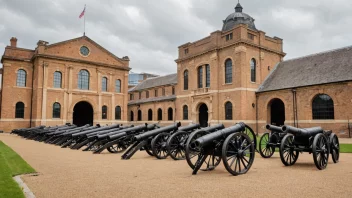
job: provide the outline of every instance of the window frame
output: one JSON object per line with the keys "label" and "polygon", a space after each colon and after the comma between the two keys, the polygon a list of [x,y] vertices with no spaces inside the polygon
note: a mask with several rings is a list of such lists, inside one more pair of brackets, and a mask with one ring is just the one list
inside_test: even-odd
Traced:
{"label": "window frame", "polygon": [[142,121],[142,111],[139,109],[137,113],[137,121]]}
{"label": "window frame", "polygon": [[16,80],[16,86],[19,87],[26,87],[27,83],[26,84],[27,78],[27,74],[26,70],[22,69],[20,69],[17,71]]}
{"label": "window frame", "polygon": [[163,119],[162,109],[160,108],[159,107],[157,114],[158,112],[158,117],[157,115],[158,121],[162,121]]}
{"label": "window frame", "polygon": [[78,89],[83,90],[89,90],[90,86],[90,74],[88,70],[83,69],[79,71],[78,78]]}
{"label": "window frame", "polygon": [[[60,119],[61,117],[61,104],[57,102],[56,102],[53,104],[52,111],[53,109],[52,114],[52,118],[55,119]],[[58,108],[55,108],[55,105],[58,105]]]}
{"label": "window frame", "polygon": [[[20,101],[16,103],[15,108],[15,119],[24,119],[25,113],[25,104],[22,102]],[[20,105],[22,106],[19,106]]]}
{"label": "window frame", "polygon": [[210,79],[211,81],[210,74],[210,65],[208,64],[206,64],[205,67],[206,83],[205,87],[208,88],[210,88]]}
{"label": "window frame", "polygon": [[55,71],[53,75],[53,87],[56,88],[62,88],[62,73],[59,71]]}
{"label": "window frame", "polygon": [[225,84],[231,84],[233,81],[233,68],[232,59],[228,58],[230,59],[226,59],[225,64]]}
{"label": "window frame", "polygon": [[[330,95],[322,93],[320,94],[315,95],[312,101],[312,119],[315,120],[334,120],[335,118],[335,114],[334,101]],[[317,99],[319,99],[319,97],[323,97],[328,98],[328,99],[324,101],[324,98],[320,98],[321,99],[321,101],[317,101]],[[320,103],[325,101],[325,105],[324,103]]]}
{"label": "window frame", "polygon": [[102,77],[102,82],[101,80],[102,84],[102,88],[101,86],[102,92],[108,92],[108,78],[106,77]]}
{"label": "window frame", "polygon": [[198,89],[203,88],[203,66],[199,66],[197,69],[197,76],[198,80],[197,78],[198,86],[197,84],[198,88]]}
{"label": "window frame", "polygon": [[188,120],[189,119],[188,114],[188,107],[189,106],[185,105],[183,107],[183,120]]}
{"label": "window frame", "polygon": [[256,61],[257,63],[256,59],[252,58],[250,62],[250,78],[252,83],[255,83],[256,81]]}
{"label": "window frame", "polygon": [[105,105],[103,105],[102,108],[102,120],[107,120],[108,118],[108,107]]}
{"label": "window frame", "polygon": [[115,109],[115,120],[121,120],[122,118],[121,114],[122,110],[121,112],[121,107],[120,106],[116,106]]}
{"label": "window frame", "polygon": [[233,120],[233,106],[231,102],[229,101],[227,102],[226,102],[224,106],[225,108],[225,120]]}
{"label": "window frame", "polygon": [[150,109],[148,111],[148,121],[153,121],[153,111],[154,110]]}
{"label": "window frame", "polygon": [[173,121],[173,110],[170,106],[170,108],[168,108],[168,121]]}
{"label": "window frame", "polygon": [[117,93],[121,93],[121,81],[122,80],[118,79],[116,80],[115,81],[115,92]]}
{"label": "window frame", "polygon": [[183,77],[184,79],[183,84],[184,82],[184,90],[188,90],[189,89],[189,85],[188,82],[189,84],[189,80],[188,77],[189,79],[189,74],[188,70],[185,70],[184,73]]}

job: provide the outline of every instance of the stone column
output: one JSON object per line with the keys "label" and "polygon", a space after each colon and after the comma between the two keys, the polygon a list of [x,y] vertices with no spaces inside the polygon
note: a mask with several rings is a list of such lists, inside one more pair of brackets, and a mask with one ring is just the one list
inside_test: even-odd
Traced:
{"label": "stone column", "polygon": [[47,99],[47,69],[49,65],[48,63],[44,62],[43,65],[43,81],[42,86],[43,84],[42,102],[42,114],[41,125],[46,125],[46,121]]}
{"label": "stone column", "polygon": [[112,123],[115,119],[115,113],[114,115],[115,111],[115,92],[113,84],[114,80],[113,78],[113,74],[111,73],[110,72],[110,76],[109,78],[111,79],[109,84],[110,84],[109,88],[108,89],[111,93],[111,121]]}
{"label": "stone column", "polygon": [[101,71],[97,70],[98,77],[97,81],[98,81],[97,85],[98,85],[97,89],[98,93],[98,108],[97,106],[98,112],[98,119],[96,120],[102,120],[102,110],[101,112],[102,106],[102,101],[101,86]]}

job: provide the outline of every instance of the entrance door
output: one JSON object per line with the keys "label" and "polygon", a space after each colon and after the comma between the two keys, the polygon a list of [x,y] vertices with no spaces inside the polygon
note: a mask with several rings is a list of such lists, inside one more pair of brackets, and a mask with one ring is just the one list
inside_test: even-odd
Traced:
{"label": "entrance door", "polygon": [[273,125],[280,126],[284,125],[285,119],[285,107],[283,101],[279,99],[274,99],[271,103],[270,107],[271,117],[271,124]]}
{"label": "entrance door", "polygon": [[93,109],[91,105],[87,102],[83,101],[76,104],[73,111],[73,124],[77,125],[78,126],[82,126],[88,124],[93,125]]}
{"label": "entrance door", "polygon": [[203,103],[199,108],[199,123],[201,127],[208,127],[208,109],[207,105]]}

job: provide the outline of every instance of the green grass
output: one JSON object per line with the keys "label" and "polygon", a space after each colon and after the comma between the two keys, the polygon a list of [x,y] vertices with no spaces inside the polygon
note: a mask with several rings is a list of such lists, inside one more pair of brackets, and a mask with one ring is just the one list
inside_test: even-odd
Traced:
{"label": "green grass", "polygon": [[33,173],[36,171],[31,167],[16,153],[10,148],[0,141],[0,197],[19,198],[23,198],[24,196],[23,191],[13,179],[12,177],[18,175],[29,173]]}

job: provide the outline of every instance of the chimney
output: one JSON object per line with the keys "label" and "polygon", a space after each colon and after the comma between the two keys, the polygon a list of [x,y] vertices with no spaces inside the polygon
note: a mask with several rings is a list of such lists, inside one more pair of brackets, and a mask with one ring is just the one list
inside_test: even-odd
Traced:
{"label": "chimney", "polygon": [[12,37],[10,40],[11,47],[17,47],[17,38],[16,37]]}

